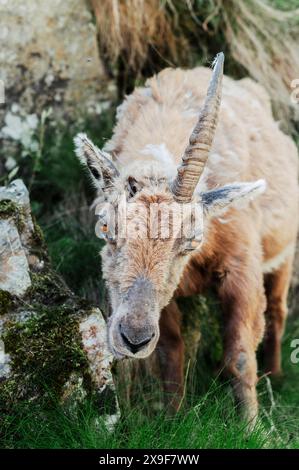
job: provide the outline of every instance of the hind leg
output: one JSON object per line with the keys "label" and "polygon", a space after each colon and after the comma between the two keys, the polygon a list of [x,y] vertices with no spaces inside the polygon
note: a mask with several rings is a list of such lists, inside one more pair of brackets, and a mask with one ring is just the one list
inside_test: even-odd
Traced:
{"label": "hind leg", "polygon": [[287,317],[287,297],[290,285],[293,258],[291,257],[274,272],[266,274],[264,276],[265,291],[267,300],[267,306],[265,314],[266,322],[266,329],[263,348],[264,352],[264,364],[266,372],[270,372],[273,377],[281,374],[281,342],[284,330],[286,317]]}

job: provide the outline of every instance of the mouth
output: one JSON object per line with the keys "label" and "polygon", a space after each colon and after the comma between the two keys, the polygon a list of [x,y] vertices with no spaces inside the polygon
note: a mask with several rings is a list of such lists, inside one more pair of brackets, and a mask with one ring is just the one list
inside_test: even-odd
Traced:
{"label": "mouth", "polygon": [[152,351],[150,353],[146,353],[144,356],[141,351],[136,354],[137,353],[133,353],[127,352],[129,353],[125,353],[118,351],[109,341],[108,346],[110,351],[115,359],[119,361],[121,360],[128,359],[144,359],[150,355]]}
{"label": "mouth", "polygon": [[107,345],[109,346],[110,351],[115,359],[120,360],[125,359],[127,356],[125,354],[121,353],[114,348],[111,344]]}

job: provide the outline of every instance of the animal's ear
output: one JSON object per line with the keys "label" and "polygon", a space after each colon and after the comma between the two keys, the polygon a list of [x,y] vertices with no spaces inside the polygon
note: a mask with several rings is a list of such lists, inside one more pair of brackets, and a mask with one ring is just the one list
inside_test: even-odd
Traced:
{"label": "animal's ear", "polygon": [[103,190],[112,187],[115,179],[119,176],[119,172],[111,160],[110,155],[104,152],[97,147],[87,138],[86,134],[80,133],[74,138],[75,148],[75,152],[80,161],[88,168],[93,182],[96,187]]}
{"label": "animal's ear", "polygon": [[265,191],[266,187],[266,183],[263,179],[253,182],[248,182],[232,183],[216,189],[205,192],[201,194],[201,200],[205,213],[212,216],[217,216],[225,212],[230,207],[234,207],[243,206],[243,202],[246,204],[257,196]]}

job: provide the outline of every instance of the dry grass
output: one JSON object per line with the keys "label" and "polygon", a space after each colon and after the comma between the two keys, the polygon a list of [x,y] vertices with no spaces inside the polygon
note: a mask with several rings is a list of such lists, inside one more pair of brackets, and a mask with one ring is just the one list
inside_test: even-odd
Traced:
{"label": "dry grass", "polygon": [[168,14],[166,6],[172,3],[168,1],[152,0],[90,0],[95,14],[101,46],[112,62],[115,62],[121,54],[124,55],[127,65],[133,70],[137,70],[141,69],[147,58],[149,52],[149,48],[154,48],[161,54],[173,59],[176,61],[179,47],[184,47],[185,42],[182,36],[174,34],[175,29],[173,16]]}
{"label": "dry grass", "polygon": [[266,87],[272,98],[277,117],[282,119],[291,117],[291,81],[299,76],[299,47],[297,39],[299,34],[299,10],[283,11],[276,9],[264,0],[209,0],[209,2],[201,0],[90,0],[96,18],[101,48],[110,64],[116,64],[118,58],[122,57],[130,72],[138,77],[144,73],[143,68],[153,50],[163,59],[161,67],[169,65],[193,65],[195,57],[205,61],[213,55],[216,47],[228,50],[233,61],[246,69],[250,75]]}
{"label": "dry grass", "polygon": [[282,119],[289,115],[291,103],[290,96],[292,90],[291,83],[294,79],[299,77],[299,46],[298,42],[299,26],[299,9],[288,12],[279,11],[269,6],[265,1],[257,0],[238,1],[234,0],[215,0],[215,4],[219,9],[219,14],[223,14],[223,21],[225,29],[225,35],[234,59],[245,67],[251,76],[264,86],[268,91],[274,104],[276,115]]}

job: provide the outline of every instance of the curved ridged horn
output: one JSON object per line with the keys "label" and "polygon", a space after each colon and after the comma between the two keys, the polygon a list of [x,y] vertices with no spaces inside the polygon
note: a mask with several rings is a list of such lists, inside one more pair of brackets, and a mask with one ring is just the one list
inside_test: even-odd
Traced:
{"label": "curved ridged horn", "polygon": [[172,191],[176,200],[181,203],[190,202],[192,198],[195,188],[202,174],[210,152],[216,128],[221,98],[221,89],[223,73],[224,54],[221,52],[215,57],[212,76],[209,85],[206,98],[197,123],[190,137],[188,145],[182,158],[182,162],[178,168],[176,177],[172,185]]}

